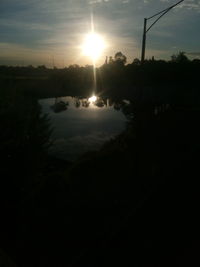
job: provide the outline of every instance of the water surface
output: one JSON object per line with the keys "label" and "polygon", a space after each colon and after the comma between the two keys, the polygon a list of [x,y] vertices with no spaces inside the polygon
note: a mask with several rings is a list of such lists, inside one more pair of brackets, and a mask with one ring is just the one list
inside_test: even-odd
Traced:
{"label": "water surface", "polygon": [[[124,114],[120,110],[119,105],[108,99],[99,99],[96,103],[89,102],[85,99],[69,97],[63,97],[55,100],[55,98],[45,99],[39,101],[42,107],[42,112],[49,114],[50,121],[53,128],[53,132],[52,137],[54,141],[49,153],[59,158],[70,160],[75,160],[86,152],[100,149],[103,144],[120,133],[125,129],[127,120]],[[61,101],[67,103],[66,110],[61,110],[60,112],[56,112],[52,107]]]}

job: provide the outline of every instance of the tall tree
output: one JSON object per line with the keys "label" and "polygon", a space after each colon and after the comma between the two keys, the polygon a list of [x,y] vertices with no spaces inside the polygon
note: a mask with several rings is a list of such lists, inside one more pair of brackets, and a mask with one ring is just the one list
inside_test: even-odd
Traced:
{"label": "tall tree", "polygon": [[181,51],[179,53],[175,55],[175,54],[171,56],[171,61],[173,62],[182,63],[190,61],[189,60],[187,56],[186,57],[185,52]]}
{"label": "tall tree", "polygon": [[125,65],[127,61],[127,59],[125,55],[121,52],[118,52],[116,53],[114,58],[116,63],[121,65]]}

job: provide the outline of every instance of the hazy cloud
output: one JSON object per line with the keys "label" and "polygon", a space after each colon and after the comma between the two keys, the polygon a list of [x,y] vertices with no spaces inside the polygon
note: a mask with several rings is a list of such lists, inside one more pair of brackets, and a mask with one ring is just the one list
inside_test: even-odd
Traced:
{"label": "hazy cloud", "polygon": [[[50,54],[58,55],[62,54],[66,56],[66,61],[70,63],[75,62],[84,65],[88,59],[86,58],[81,58],[80,47],[82,41],[85,34],[89,32],[91,27],[91,13],[93,13],[94,19],[95,30],[104,36],[108,44],[107,49],[98,64],[103,63],[106,55],[111,55],[120,50],[127,55],[129,61],[131,62],[134,57],[139,57],[140,53],[144,17],[148,17],[163,9],[175,3],[174,0],[76,0],[61,0],[57,1],[53,0],[0,0],[0,44],[8,44],[6,49],[4,46],[4,54],[0,50],[0,58],[6,59],[5,55],[8,55],[10,59],[14,57],[14,52],[18,51],[15,57],[19,58],[22,54],[31,61],[34,55],[35,62],[45,58],[45,56],[41,57],[41,54],[46,51]],[[198,49],[197,45],[200,40],[198,32],[200,4],[200,0],[186,0],[165,16],[152,28],[147,37],[147,53],[154,50],[161,51],[165,51],[167,47],[175,46],[187,50],[193,50]],[[166,58],[166,53],[162,55]],[[47,65],[49,61],[43,63]]]}
{"label": "hazy cloud", "polygon": [[196,56],[200,57],[200,52],[187,52],[187,55]]}

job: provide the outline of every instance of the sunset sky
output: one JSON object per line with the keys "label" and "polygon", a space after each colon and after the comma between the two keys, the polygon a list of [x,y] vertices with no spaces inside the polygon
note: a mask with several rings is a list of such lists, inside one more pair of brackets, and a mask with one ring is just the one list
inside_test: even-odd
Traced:
{"label": "sunset sky", "polygon": [[[60,67],[76,64],[82,65],[91,64],[91,58],[82,54],[81,46],[86,35],[91,29],[91,15],[93,12],[94,24],[94,30],[104,39],[106,46],[96,65],[100,66],[105,61],[105,56],[113,56],[116,52],[121,51],[127,56],[128,62],[132,62],[135,57],[140,58],[143,26],[144,17],[149,17],[157,12],[179,1],[175,0],[56,0],[0,0],[0,65],[4,64],[13,65],[39,65],[44,64],[49,67],[55,66]],[[147,58],[153,56],[157,59],[169,59],[172,54],[180,51],[184,51],[191,57],[200,57],[200,36],[199,32],[200,20],[200,0],[186,0],[171,11],[160,20],[149,32],[147,38],[147,48],[146,52]]]}

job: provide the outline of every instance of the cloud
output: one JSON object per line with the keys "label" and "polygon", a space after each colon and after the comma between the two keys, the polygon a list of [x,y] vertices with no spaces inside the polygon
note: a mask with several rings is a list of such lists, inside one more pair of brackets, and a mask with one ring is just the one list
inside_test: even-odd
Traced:
{"label": "cloud", "polygon": [[200,52],[187,52],[186,54],[188,55],[200,57]]}
{"label": "cloud", "polygon": [[18,29],[18,30],[23,28],[25,30],[29,30],[49,31],[52,29],[48,24],[32,22],[33,23],[27,22],[26,23],[22,20],[16,20],[10,19],[0,18],[0,23],[1,27],[8,27]]}
{"label": "cloud", "polygon": [[1,53],[0,58],[0,63],[8,61],[9,62],[14,62],[14,64],[18,64],[17,65],[23,62],[24,64],[28,63],[29,64],[35,63],[36,64],[44,64],[44,62],[47,62],[47,58],[49,57],[49,54],[47,50],[32,49],[25,46],[25,45],[9,43],[2,43],[1,41],[0,45],[0,49]]}
{"label": "cloud", "polygon": [[111,0],[90,0],[88,3],[91,5],[95,4],[106,3],[110,1]]}
{"label": "cloud", "polygon": [[[125,53],[130,61],[140,54],[140,50],[144,17],[148,17],[177,2],[173,0],[77,0],[61,0],[57,1],[53,0],[0,0],[0,43],[8,44],[6,54],[11,58],[20,58],[20,55],[27,55],[27,63],[33,58],[35,62],[45,58],[43,51],[55,56],[59,62],[62,54],[64,54],[68,63],[87,64],[87,58],[80,58],[80,47],[83,37],[91,28],[90,16],[92,11],[94,15],[95,30],[105,38],[109,45],[102,58],[99,62],[99,64],[103,63],[106,55],[111,55],[120,50]],[[160,50],[164,50],[168,46],[178,46],[185,42],[187,35],[191,34],[190,38],[196,46],[199,42],[198,36],[199,14],[200,0],[185,0],[185,1],[157,23],[148,34],[147,44],[148,48],[155,49],[154,44],[160,43]],[[180,35],[180,29],[185,29],[184,34]],[[0,57],[6,59],[2,52]],[[192,50],[198,49],[193,45]],[[192,25],[192,32],[188,25]],[[12,49],[9,54],[8,49]],[[42,64],[46,64],[47,60]],[[32,54],[36,57],[31,56]]]}
{"label": "cloud", "polygon": [[177,6],[177,8],[182,9],[186,9],[193,10],[199,12],[200,12],[200,1],[198,0],[187,0],[181,3],[181,4]]}

